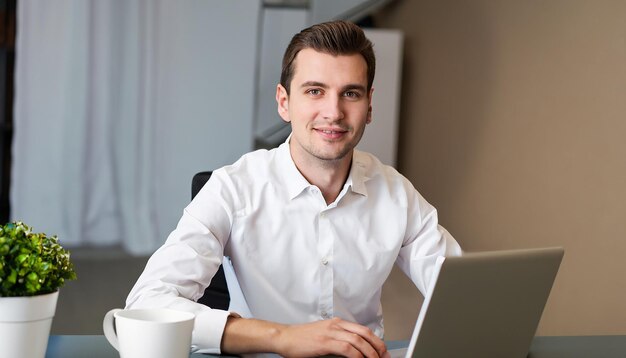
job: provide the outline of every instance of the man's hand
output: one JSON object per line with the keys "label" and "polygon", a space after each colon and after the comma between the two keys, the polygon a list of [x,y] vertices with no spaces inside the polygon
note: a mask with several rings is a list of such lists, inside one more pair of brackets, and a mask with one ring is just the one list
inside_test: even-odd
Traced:
{"label": "man's hand", "polygon": [[383,341],[379,338],[367,327],[336,318],[320,321],[307,324],[287,326],[281,330],[277,338],[276,345],[279,355],[290,357],[300,357],[330,355],[338,355],[346,357],[370,357],[374,358],[383,357],[386,352],[386,347]]}
{"label": "man's hand", "polygon": [[347,357],[369,357],[376,358],[389,356],[383,341],[379,338],[367,327],[337,318],[298,325],[282,325],[264,321],[245,319],[233,317],[229,319],[225,328],[222,344],[222,352],[235,353],[272,352],[287,357],[305,357],[329,355],[335,355]]}

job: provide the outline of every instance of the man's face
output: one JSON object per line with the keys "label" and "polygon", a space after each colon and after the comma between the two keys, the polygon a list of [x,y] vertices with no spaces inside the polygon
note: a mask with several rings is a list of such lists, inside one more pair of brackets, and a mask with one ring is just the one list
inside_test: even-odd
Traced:
{"label": "man's face", "polygon": [[292,124],[292,136],[290,146],[294,160],[319,161],[327,163],[344,159],[351,160],[352,151],[361,139],[366,125],[371,121],[371,96],[373,90],[367,91],[367,64],[360,54],[334,56],[309,49],[304,49],[298,53],[294,62],[294,70],[289,96],[284,87],[278,84],[276,97],[278,104],[278,111],[283,120]]}

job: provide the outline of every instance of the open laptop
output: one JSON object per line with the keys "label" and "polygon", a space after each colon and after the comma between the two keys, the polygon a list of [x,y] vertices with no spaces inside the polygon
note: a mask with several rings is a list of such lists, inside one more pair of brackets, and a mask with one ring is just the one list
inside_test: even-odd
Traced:
{"label": "open laptop", "polygon": [[437,263],[435,278],[423,304],[408,348],[390,351],[392,357],[441,358],[462,357],[467,358],[526,357],[565,251],[561,248],[536,249],[469,253],[459,257],[440,258]]}

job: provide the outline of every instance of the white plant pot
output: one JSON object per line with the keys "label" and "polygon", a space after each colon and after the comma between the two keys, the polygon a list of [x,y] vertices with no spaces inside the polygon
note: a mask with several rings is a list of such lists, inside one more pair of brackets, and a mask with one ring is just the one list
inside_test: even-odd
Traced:
{"label": "white plant pot", "polygon": [[0,297],[0,358],[14,358],[18,357],[41,358],[45,356],[52,320],[55,312],[58,295],[58,290],[56,292],[42,295],[23,297]]}

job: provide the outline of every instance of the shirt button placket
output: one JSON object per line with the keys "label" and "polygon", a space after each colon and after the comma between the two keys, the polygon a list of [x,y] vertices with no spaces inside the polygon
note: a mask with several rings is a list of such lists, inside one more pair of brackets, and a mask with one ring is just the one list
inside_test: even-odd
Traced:
{"label": "shirt button placket", "polygon": [[333,272],[331,259],[334,238],[330,220],[328,214],[322,210],[319,215],[319,237],[318,252],[320,256],[320,289],[321,289],[320,293],[318,311],[322,319],[328,319],[332,317],[333,297],[333,289],[334,285],[333,280]]}

